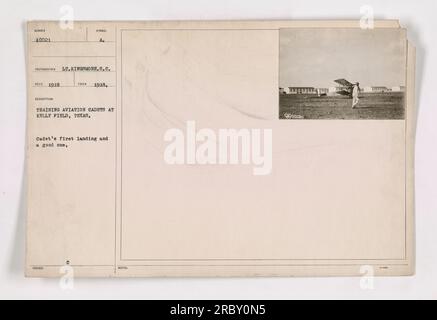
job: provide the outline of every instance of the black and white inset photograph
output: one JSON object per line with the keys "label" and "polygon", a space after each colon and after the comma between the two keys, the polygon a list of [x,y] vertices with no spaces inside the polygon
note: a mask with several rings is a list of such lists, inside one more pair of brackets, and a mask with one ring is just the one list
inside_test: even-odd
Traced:
{"label": "black and white inset photograph", "polygon": [[404,119],[405,110],[404,103],[406,75],[406,59],[407,45],[405,31],[401,29],[325,29],[314,28],[310,29],[280,29],[279,76],[279,119]]}

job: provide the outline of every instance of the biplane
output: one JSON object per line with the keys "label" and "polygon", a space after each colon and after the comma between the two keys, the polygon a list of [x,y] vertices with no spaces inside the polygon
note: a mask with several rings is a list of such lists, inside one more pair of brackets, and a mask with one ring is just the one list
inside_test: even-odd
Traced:
{"label": "biplane", "polygon": [[336,88],[336,93],[339,94],[347,96],[352,97],[353,88],[355,84],[352,83],[345,79],[338,79],[333,81],[341,86]]}

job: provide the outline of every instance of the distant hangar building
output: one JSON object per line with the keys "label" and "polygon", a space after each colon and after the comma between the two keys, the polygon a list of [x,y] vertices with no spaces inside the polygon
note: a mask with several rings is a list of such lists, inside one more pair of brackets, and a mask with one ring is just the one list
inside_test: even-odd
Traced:
{"label": "distant hangar building", "polygon": [[405,86],[395,86],[391,88],[391,91],[394,92],[404,92],[405,90]]}
{"label": "distant hangar building", "polygon": [[286,93],[289,94],[318,94],[316,95],[326,94],[330,91],[329,90],[328,88],[308,87],[288,87]]}
{"label": "distant hangar building", "polygon": [[391,87],[390,89],[384,86],[368,86],[363,88],[363,92],[370,93],[381,93],[388,92],[392,91]]}
{"label": "distant hangar building", "polygon": [[394,92],[404,92],[405,88],[405,86],[394,86],[389,88],[384,86],[369,86],[363,88],[363,92],[370,93],[375,93]]}
{"label": "distant hangar building", "polygon": [[312,87],[289,87],[289,94],[315,94],[317,93],[316,88]]}

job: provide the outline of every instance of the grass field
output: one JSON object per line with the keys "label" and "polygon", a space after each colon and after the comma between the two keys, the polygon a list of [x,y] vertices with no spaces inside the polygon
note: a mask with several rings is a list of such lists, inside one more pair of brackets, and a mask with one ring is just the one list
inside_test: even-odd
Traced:
{"label": "grass field", "polygon": [[365,94],[361,93],[359,102],[355,109],[351,109],[352,103],[352,99],[346,96],[324,96],[320,97],[313,95],[279,95],[279,115],[280,119],[404,119],[404,93],[400,92],[390,92],[388,93],[381,93]]}

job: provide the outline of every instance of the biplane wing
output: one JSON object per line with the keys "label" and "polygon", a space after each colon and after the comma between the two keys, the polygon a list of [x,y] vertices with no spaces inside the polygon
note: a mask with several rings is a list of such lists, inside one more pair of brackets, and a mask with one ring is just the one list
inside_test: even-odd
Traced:
{"label": "biplane wing", "polygon": [[350,87],[354,86],[353,85],[353,84],[345,79],[338,79],[333,81],[343,86]]}

